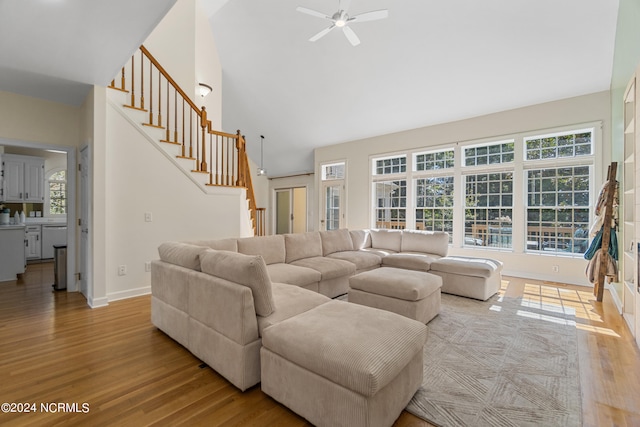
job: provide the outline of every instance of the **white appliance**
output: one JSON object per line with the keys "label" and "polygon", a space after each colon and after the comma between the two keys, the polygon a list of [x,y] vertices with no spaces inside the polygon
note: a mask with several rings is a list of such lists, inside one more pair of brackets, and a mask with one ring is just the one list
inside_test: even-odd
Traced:
{"label": "white appliance", "polygon": [[67,227],[65,223],[64,225],[42,225],[42,259],[49,259],[54,258],[54,245],[67,245]]}

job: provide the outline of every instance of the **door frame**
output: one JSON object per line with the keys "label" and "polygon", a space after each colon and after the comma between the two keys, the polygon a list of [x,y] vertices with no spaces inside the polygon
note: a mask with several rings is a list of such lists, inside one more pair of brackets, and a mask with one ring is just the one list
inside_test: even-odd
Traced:
{"label": "door frame", "polygon": [[[309,223],[310,225],[309,216],[309,187],[306,185],[294,185],[292,186],[280,187],[272,189],[272,208],[273,215],[271,215],[271,226],[272,234],[276,235],[277,229],[278,214],[277,197],[278,192],[288,191],[290,195],[290,214],[293,214],[294,204],[294,189],[304,189],[305,193],[304,200],[305,198],[304,231],[305,232],[309,231]],[[293,220],[290,219],[289,226],[289,232],[293,233]]]}
{"label": "door frame", "polygon": [[338,186],[340,191],[339,218],[339,222],[338,229],[346,227],[345,199],[346,200],[345,194],[346,190],[344,179],[338,179],[334,180],[329,180],[321,181],[320,188],[320,192],[321,196],[320,201],[319,230],[322,231],[327,231],[326,212],[327,208],[326,203],[326,192],[328,188]]}
{"label": "door frame", "polygon": [[77,221],[76,208],[77,204],[76,185],[77,155],[75,146],[64,146],[19,140],[0,138],[0,145],[6,146],[19,147],[41,150],[54,150],[66,153],[67,159],[67,263],[67,292],[74,292],[78,290],[77,276],[75,275],[77,265],[76,260],[77,249],[76,238],[76,229],[75,225]]}

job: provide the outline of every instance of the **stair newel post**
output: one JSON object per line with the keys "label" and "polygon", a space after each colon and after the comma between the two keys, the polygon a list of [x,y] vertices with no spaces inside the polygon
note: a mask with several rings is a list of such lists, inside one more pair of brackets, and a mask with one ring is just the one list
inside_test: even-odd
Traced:
{"label": "stair newel post", "polygon": [[241,134],[240,130],[237,130],[236,147],[238,154],[238,177],[236,185],[239,186],[244,186],[244,170],[243,163],[245,163],[240,160],[246,156],[245,149],[245,142],[243,137]]}
{"label": "stair newel post", "polygon": [[203,105],[201,108],[201,117],[202,139],[202,145],[201,158],[200,171],[207,171],[208,169],[206,161],[206,138],[205,138],[207,123],[207,114],[206,109]]}

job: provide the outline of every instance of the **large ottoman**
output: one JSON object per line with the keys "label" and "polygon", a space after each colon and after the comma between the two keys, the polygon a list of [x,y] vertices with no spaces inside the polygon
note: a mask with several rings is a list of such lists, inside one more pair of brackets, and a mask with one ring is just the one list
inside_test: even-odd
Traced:
{"label": "large ottoman", "polygon": [[349,280],[348,302],[390,311],[421,322],[426,324],[438,314],[440,310],[442,280],[439,276],[420,271],[407,270],[389,267],[384,267],[368,271],[352,276]]}
{"label": "large ottoman", "polygon": [[493,259],[453,256],[448,256],[432,261],[430,272],[441,277],[443,281],[442,292],[476,299],[485,301],[501,289],[501,272],[503,266],[501,262]]}
{"label": "large ottoman", "polygon": [[391,426],[422,383],[423,369],[423,349],[427,335],[424,324],[393,313],[339,301],[330,301],[306,312],[269,327],[263,330],[261,354],[261,388],[265,393],[317,426]]}

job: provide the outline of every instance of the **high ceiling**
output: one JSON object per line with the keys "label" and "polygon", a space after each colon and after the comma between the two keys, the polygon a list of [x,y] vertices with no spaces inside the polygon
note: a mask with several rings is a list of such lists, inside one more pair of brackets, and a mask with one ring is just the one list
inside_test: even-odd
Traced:
{"label": "high ceiling", "polygon": [[[352,0],[348,13],[352,15],[379,9],[389,9],[388,19],[351,24],[362,43],[354,48],[338,29],[312,44],[306,40],[328,25],[325,20],[296,12],[297,5],[332,15],[338,8],[338,0],[284,0],[271,2],[250,0],[200,0],[209,16],[223,68],[223,122],[225,130],[241,129],[247,138],[252,159],[260,160],[260,135],[265,135],[264,165],[271,177],[313,171],[313,151],[316,147],[472,117],[544,102],[606,90],[610,85],[618,4],[617,0],[472,0],[428,1]],[[105,85],[177,0],[0,0],[0,91],[9,91],[79,106],[93,84]]]}
{"label": "high ceiling", "polygon": [[385,20],[351,24],[362,43],[353,48],[338,28],[314,43],[306,40],[328,25],[326,20],[296,12],[296,7],[301,6],[332,15],[338,8],[338,0],[285,0],[274,2],[246,0],[229,0],[212,16],[211,22],[223,68],[223,124],[226,129],[241,129],[246,136],[252,158],[259,159],[259,135],[264,135],[264,165],[270,177],[313,171],[313,151],[315,147],[468,118],[559,99],[608,90],[611,78],[618,2],[597,0],[469,0],[427,1],[353,0],[348,12],[352,15],[379,9],[389,9],[389,17]]}
{"label": "high ceiling", "polygon": [[9,0],[0,0],[0,91],[7,91],[73,105],[81,105],[92,85],[106,86],[132,53],[136,50],[171,7],[176,0]]}

